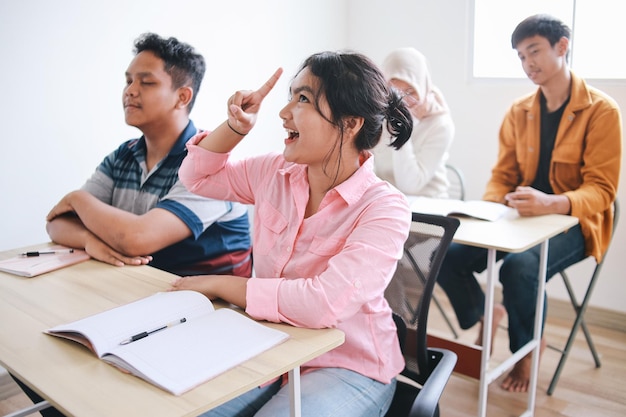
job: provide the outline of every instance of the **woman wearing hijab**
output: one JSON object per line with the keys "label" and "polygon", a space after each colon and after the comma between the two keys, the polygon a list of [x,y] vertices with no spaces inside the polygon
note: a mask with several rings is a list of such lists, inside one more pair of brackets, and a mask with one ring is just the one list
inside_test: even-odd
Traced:
{"label": "woman wearing hijab", "polygon": [[400,92],[413,117],[414,128],[410,140],[397,151],[389,145],[389,134],[385,131],[379,145],[373,150],[374,156],[375,170],[378,176],[394,185],[405,194],[409,195],[442,198],[447,198],[448,183],[445,165],[448,158],[448,152],[454,136],[454,125],[448,107],[442,94],[433,84],[428,69],[426,58],[414,48],[407,47],[394,50],[389,54],[382,65],[382,69],[389,84]]}

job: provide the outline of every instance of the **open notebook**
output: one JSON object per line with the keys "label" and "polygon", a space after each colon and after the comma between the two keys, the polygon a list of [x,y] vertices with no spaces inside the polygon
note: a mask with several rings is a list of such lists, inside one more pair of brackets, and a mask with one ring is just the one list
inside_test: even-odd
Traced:
{"label": "open notebook", "polygon": [[128,304],[70,323],[57,326],[46,330],[47,334],[72,340],[87,346],[102,360],[174,394],[179,395],[259,354],[284,341],[289,337],[287,333],[268,327],[234,310],[225,308],[215,310],[210,300],[200,293],[193,291],[161,292]]}
{"label": "open notebook", "polygon": [[444,199],[424,197],[409,197],[410,207],[413,212],[438,215],[444,216],[453,215],[467,216],[482,220],[495,221],[516,210],[503,204],[480,200],[471,200],[467,201],[452,199]]}

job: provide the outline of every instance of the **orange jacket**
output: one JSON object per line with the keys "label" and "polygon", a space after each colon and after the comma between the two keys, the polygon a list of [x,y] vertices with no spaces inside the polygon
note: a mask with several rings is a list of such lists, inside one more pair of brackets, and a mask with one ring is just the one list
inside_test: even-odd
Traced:
{"label": "orange jacket", "polygon": [[[549,180],[555,194],[565,194],[571,202],[571,214],[579,219],[585,242],[586,254],[601,259],[610,242],[613,220],[612,203],[615,198],[620,175],[622,146],[622,124],[619,108],[614,100],[602,92],[586,84],[584,80],[571,73],[572,79],[570,100],[565,109],[560,122],[550,165]],[[516,100],[509,109],[500,128],[498,157],[483,197],[486,200],[504,203],[504,196],[519,186],[530,186],[533,182],[538,166],[540,143],[540,91],[533,93]]]}

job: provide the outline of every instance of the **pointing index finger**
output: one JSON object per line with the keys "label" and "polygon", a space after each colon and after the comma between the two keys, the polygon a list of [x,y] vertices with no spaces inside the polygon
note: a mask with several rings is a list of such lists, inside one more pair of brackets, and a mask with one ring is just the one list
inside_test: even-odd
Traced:
{"label": "pointing index finger", "polygon": [[283,69],[279,67],[275,72],[257,91],[257,92],[263,99],[271,91],[279,79],[282,74],[283,70]]}

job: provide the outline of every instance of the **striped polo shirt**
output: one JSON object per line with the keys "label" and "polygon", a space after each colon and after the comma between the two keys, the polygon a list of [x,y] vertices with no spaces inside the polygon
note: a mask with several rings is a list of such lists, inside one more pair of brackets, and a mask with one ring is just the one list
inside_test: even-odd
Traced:
{"label": "striped polo shirt", "polygon": [[154,208],[161,208],[169,211],[181,219],[192,232],[192,236],[152,254],[153,260],[150,265],[180,275],[191,275],[225,273],[232,273],[233,268],[242,267],[231,263],[250,264],[250,240],[247,210],[244,205],[199,196],[188,191],[178,179],[178,170],[187,153],[185,143],[198,131],[191,120],[172,148],[169,154],[148,172],[146,166],[146,143],[144,137],[127,141],[106,157],[82,188],[103,202],[138,215],[144,214]]}

